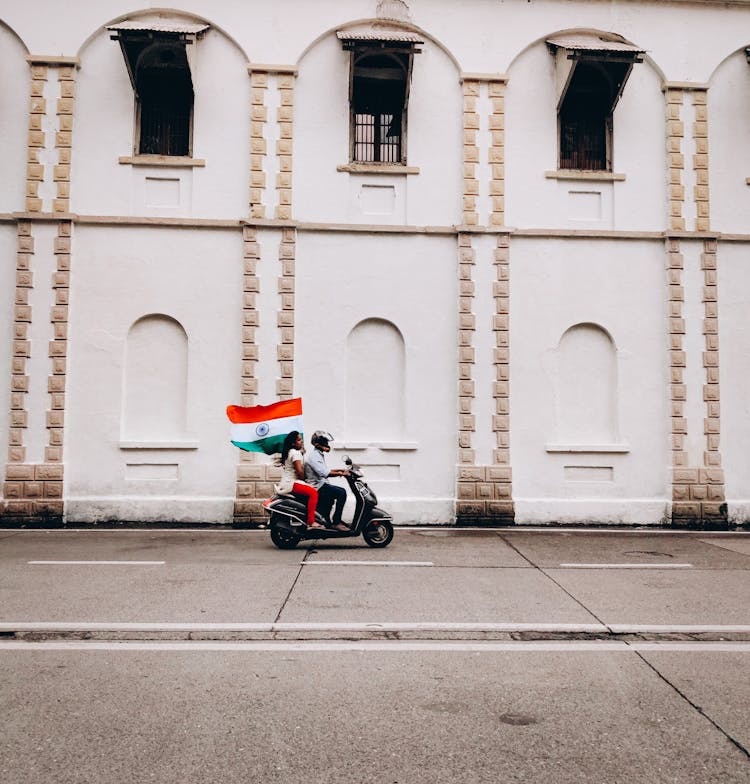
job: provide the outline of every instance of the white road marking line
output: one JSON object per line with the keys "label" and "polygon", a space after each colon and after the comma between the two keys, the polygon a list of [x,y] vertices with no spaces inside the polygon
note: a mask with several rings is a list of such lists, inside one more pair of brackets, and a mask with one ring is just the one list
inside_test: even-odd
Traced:
{"label": "white road marking line", "polygon": [[680,569],[691,568],[694,566],[689,563],[560,563],[559,568],[594,569]]}
{"label": "white road marking line", "polygon": [[165,565],[166,561],[146,561],[124,560],[34,560],[26,562],[29,565],[123,565],[136,566]]}
{"label": "white road marking line", "polygon": [[637,651],[658,651],[681,652],[700,652],[704,653],[721,652],[750,653],[750,642],[714,641],[697,641],[691,642],[669,641],[654,641],[652,642],[635,642],[628,645],[631,649]]}
{"label": "white road marking line", "polygon": [[328,622],[158,622],[69,621],[0,621],[0,632],[56,632],[101,631],[118,632],[141,631],[177,632],[182,631],[205,632],[337,632],[520,632],[646,634],[650,633],[673,634],[683,633],[714,634],[750,634],[750,625],[639,624],[486,622]]}
{"label": "white road marking line", "polygon": [[642,624],[608,624],[609,629],[616,634],[630,633],[634,634],[647,633],[711,633],[718,634],[741,633],[750,633],[750,625],[700,625],[680,624],[664,625]]}
{"label": "white road marking line", "polygon": [[303,632],[307,631],[414,632],[515,632],[536,631],[540,632],[605,633],[609,629],[602,624],[526,623],[502,622],[480,623],[448,622],[426,622],[410,623],[388,622],[367,622],[247,623],[197,623],[183,622],[179,623],[137,622],[88,622],[84,621],[66,622],[7,622],[0,622],[0,632],[49,631],[65,632],[70,631],[109,631],[116,632],[139,631],[191,631],[200,632],[221,631],[244,632]]}
{"label": "white road marking line", "polygon": [[317,631],[324,630],[361,631],[382,631],[407,632],[411,631],[480,632],[543,631],[574,632],[602,632],[608,630],[605,625],[596,623],[590,624],[495,622],[412,622],[374,622],[358,623],[354,622],[312,623],[286,623],[280,622],[273,625],[274,631]]}
{"label": "white road marking line", "polygon": [[21,642],[0,642],[0,650],[84,650],[157,651],[268,651],[326,652],[335,651],[419,652],[428,651],[453,652],[525,651],[559,651],[574,646],[576,650],[597,651],[628,651],[628,644],[620,642],[546,642],[536,643],[514,642],[432,641],[212,641],[191,641],[183,642],[161,641],[128,641],[120,642],[98,641],[79,641]]}
{"label": "white road marking line", "polygon": [[434,567],[434,562],[404,561],[386,561],[364,560],[310,560],[299,562],[305,566],[313,565],[334,566],[342,565],[355,566],[399,566],[422,567]]}
{"label": "white road marking line", "polygon": [[487,642],[415,641],[296,641],[292,642],[266,641],[191,641],[187,642],[145,641],[108,642],[102,641],[36,642],[0,642],[0,651],[137,651],[182,652],[190,651],[207,652],[215,651],[236,652],[297,652],[301,653],[343,651],[394,653],[407,652],[491,653],[502,652],[508,653],[569,652],[622,653],[635,651],[713,653],[719,652],[750,653],[750,642],[677,642],[629,643],[617,641],[602,641]]}

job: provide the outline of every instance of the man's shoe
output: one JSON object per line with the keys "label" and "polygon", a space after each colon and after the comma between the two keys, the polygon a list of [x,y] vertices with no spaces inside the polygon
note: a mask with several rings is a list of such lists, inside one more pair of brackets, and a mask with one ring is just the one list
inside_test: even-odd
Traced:
{"label": "man's shoe", "polygon": [[338,531],[347,532],[351,531],[350,527],[343,523],[344,522],[339,521],[334,525],[334,529]]}

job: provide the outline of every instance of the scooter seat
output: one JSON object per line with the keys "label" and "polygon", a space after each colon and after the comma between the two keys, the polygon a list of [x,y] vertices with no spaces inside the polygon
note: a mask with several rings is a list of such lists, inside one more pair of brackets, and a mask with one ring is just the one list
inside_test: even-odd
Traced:
{"label": "scooter seat", "polygon": [[290,506],[290,507],[300,511],[305,512],[307,508],[306,500],[301,500],[305,497],[299,495],[295,495],[290,493],[291,494],[276,494],[276,498],[284,501],[284,504]]}

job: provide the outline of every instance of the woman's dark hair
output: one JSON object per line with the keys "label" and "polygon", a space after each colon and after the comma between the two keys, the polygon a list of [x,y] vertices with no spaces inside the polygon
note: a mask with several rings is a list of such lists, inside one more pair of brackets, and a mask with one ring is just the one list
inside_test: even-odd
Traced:
{"label": "woman's dark hair", "polygon": [[282,448],[281,457],[281,461],[282,465],[286,462],[289,452],[297,438],[300,435],[298,431],[293,430],[285,437]]}

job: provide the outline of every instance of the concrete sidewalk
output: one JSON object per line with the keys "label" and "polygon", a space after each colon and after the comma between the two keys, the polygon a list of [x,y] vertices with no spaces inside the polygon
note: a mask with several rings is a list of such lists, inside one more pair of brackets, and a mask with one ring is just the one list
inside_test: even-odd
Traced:
{"label": "concrete sidewalk", "polygon": [[510,529],[494,530],[400,528],[388,549],[370,549],[361,539],[311,544],[289,551],[276,550],[265,531],[158,530],[0,531],[0,632],[15,639],[66,636],[134,638],[247,639],[363,639],[389,637],[408,639],[510,639],[658,637],[709,640],[750,640],[750,534],[648,530],[557,529],[545,530]]}

